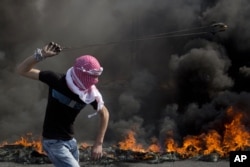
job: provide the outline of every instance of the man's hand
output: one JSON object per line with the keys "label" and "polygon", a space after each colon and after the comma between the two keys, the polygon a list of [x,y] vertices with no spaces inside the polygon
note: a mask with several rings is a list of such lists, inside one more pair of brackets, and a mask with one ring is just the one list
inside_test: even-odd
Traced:
{"label": "man's hand", "polygon": [[58,44],[54,42],[50,42],[48,45],[44,46],[44,48],[42,50],[42,56],[45,58],[54,56],[58,54],[62,51],[62,47]]}
{"label": "man's hand", "polygon": [[93,160],[99,160],[102,156],[102,144],[95,144],[92,148],[91,156]]}

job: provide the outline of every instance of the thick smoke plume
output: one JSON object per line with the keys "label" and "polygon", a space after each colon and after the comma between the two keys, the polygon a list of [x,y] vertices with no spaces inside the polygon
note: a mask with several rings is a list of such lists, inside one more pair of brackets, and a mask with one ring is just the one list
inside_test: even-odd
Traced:
{"label": "thick smoke plume", "polygon": [[[80,47],[80,49],[65,50],[59,55],[38,64],[38,68],[60,72],[65,72],[72,64],[75,58],[84,54],[91,54],[97,57],[104,68],[104,72],[97,86],[102,93],[106,104],[110,111],[111,118],[105,141],[112,143],[120,141],[129,130],[136,132],[136,136],[141,143],[148,143],[153,136],[162,140],[172,131],[175,138],[181,140],[185,135],[196,134],[212,129],[221,130],[226,110],[230,106],[235,106],[248,115],[250,110],[249,101],[249,55],[250,31],[249,14],[250,3],[246,0],[219,0],[207,1],[199,0],[195,1],[177,0],[128,0],[124,1],[104,0],[76,0],[72,1],[62,0],[40,0],[28,1],[2,0],[0,8],[0,69],[0,108],[0,126],[1,132],[0,141],[15,140],[20,136],[30,132],[39,137],[41,133],[48,88],[44,84],[21,77],[15,74],[15,68],[20,61],[32,54],[37,47],[41,47],[50,41],[54,41],[66,47]],[[229,26],[227,31],[218,33],[143,40],[133,40],[153,35],[195,28],[210,25],[216,22],[223,22]],[[97,127],[96,122],[98,118],[88,119],[87,114],[94,111],[88,106],[76,120],[76,138],[80,141],[94,140]],[[90,47],[82,47],[88,44],[107,43],[106,45],[98,45]],[[249,125],[249,120],[244,121]]]}

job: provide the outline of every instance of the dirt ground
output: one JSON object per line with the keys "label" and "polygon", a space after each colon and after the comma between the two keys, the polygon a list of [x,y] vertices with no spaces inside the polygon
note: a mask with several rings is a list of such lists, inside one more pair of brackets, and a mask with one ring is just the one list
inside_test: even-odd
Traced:
{"label": "dirt ground", "polygon": [[[229,161],[208,162],[201,161],[183,160],[185,161],[166,162],[158,164],[137,163],[116,163],[108,165],[93,165],[85,163],[81,163],[81,167],[229,167]],[[53,167],[53,165],[51,164],[41,164],[36,165],[30,164],[21,164],[6,162],[1,162],[0,165],[0,167]]]}

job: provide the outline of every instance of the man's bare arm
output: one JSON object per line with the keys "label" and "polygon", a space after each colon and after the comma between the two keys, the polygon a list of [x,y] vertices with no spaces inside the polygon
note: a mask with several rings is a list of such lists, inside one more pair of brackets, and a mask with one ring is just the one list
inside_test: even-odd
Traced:
{"label": "man's bare arm", "polygon": [[96,139],[96,142],[94,143],[98,144],[102,144],[103,142],[106,131],[108,124],[109,118],[109,114],[108,110],[104,105],[102,109],[101,109],[99,113],[101,121],[100,119],[100,126],[98,135]]}
{"label": "man's bare arm", "polygon": [[35,60],[34,56],[30,56],[28,57],[22,62],[17,66],[16,71],[18,74],[29,78],[38,80],[38,78],[40,70],[38,69],[32,68],[39,62]]}
{"label": "man's bare arm", "polygon": [[96,160],[100,158],[102,155],[102,146],[105,134],[108,126],[109,118],[109,113],[108,109],[104,106],[103,107],[99,112],[100,118],[100,125],[97,137],[92,150],[92,158]]}
{"label": "man's bare arm", "polygon": [[62,50],[60,46],[57,44],[53,42],[51,42],[42,49],[40,51],[37,55],[30,56],[28,57],[17,66],[16,71],[18,74],[23,76],[29,78],[33,79],[38,80],[40,70],[33,67],[37,64],[37,63],[49,57],[55,56],[56,55]]}

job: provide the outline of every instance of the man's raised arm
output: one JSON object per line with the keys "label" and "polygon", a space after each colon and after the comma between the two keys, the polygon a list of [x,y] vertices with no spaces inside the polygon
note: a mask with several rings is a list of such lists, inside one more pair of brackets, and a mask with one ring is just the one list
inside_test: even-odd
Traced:
{"label": "man's raised arm", "polygon": [[57,44],[53,42],[51,42],[42,49],[37,49],[34,54],[34,55],[28,57],[17,66],[16,71],[19,75],[25,76],[25,77],[38,80],[40,70],[33,67],[37,64],[37,63],[49,57],[51,57],[57,55],[62,50],[60,46]]}

